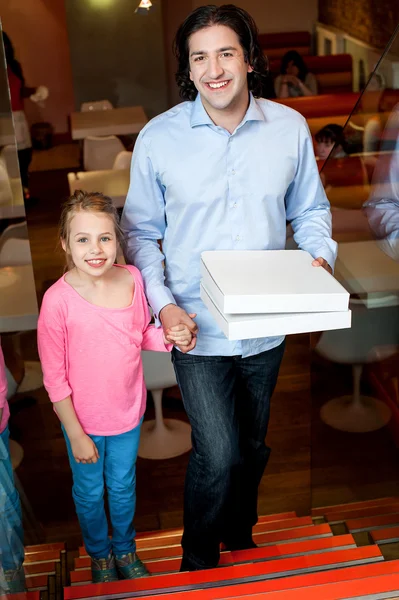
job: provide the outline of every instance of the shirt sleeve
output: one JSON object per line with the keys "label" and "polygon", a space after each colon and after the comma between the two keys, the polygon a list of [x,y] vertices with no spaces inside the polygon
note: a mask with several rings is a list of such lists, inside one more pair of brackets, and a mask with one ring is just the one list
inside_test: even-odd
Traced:
{"label": "shirt sleeve", "polygon": [[72,391],[67,378],[66,357],[66,337],[65,318],[61,306],[54,306],[45,294],[42,304],[38,324],[38,347],[43,373],[43,382],[51,401],[56,402],[63,400],[71,395]]}
{"label": "shirt sleeve", "polygon": [[173,295],[164,283],[164,269],[163,262],[165,258],[160,249],[158,241],[163,239],[166,227],[165,205],[162,187],[155,173],[150,154],[144,140],[142,131],[136,143],[132,159],[130,185],[121,221],[122,227],[126,235],[126,254],[127,262],[136,266],[142,274],[149,302],[157,318],[163,306],[171,303],[176,304]]}
{"label": "shirt sleeve", "polygon": [[7,392],[8,390],[6,373],[5,366],[4,357],[0,344],[0,410],[3,409],[6,404],[7,398]]}
{"label": "shirt sleeve", "polygon": [[298,146],[298,161],[295,176],[288,189],[285,199],[287,220],[291,223],[294,233],[294,240],[300,248],[307,251],[315,258],[323,257],[333,269],[337,254],[337,244],[331,239],[332,229],[332,223],[330,205],[324,191],[318,171],[311,136],[307,125],[304,120],[299,131]]}

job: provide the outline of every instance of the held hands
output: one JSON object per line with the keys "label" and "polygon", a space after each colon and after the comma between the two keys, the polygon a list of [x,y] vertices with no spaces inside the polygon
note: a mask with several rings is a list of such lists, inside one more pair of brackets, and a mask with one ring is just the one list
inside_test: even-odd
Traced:
{"label": "held hands", "polygon": [[300,81],[296,76],[288,74],[283,76],[282,83],[290,83],[296,86],[299,86],[299,83]]}
{"label": "held hands", "polygon": [[312,266],[319,267],[321,266],[322,267],[331,274],[332,274],[332,269],[326,260],[321,257],[318,257],[312,262]]}
{"label": "held hands", "polygon": [[96,463],[99,458],[99,453],[97,447],[89,436],[84,433],[77,437],[70,439],[71,446],[73,455],[77,463],[81,463],[85,464]]}
{"label": "held hands", "polygon": [[196,337],[198,330],[196,323],[193,320],[197,314],[193,313],[187,314],[186,311],[173,304],[169,304],[162,309],[159,316],[163,327],[165,337],[169,342],[174,343],[184,354],[190,351],[196,346]]}

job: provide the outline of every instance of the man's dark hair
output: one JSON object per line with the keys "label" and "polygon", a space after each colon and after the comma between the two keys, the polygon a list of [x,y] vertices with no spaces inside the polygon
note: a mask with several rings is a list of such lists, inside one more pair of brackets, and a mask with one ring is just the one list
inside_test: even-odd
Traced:
{"label": "man's dark hair", "polygon": [[214,25],[222,25],[230,28],[237,34],[244,53],[245,61],[253,68],[253,72],[248,73],[248,89],[253,92],[254,96],[261,97],[264,87],[267,83],[268,71],[268,62],[266,57],[263,53],[258,40],[258,30],[254,20],[246,11],[231,4],[219,6],[211,5],[199,7],[192,12],[179,27],[174,40],[174,51],[178,64],[176,79],[182,99],[193,101],[196,97],[198,92],[189,76],[190,69],[189,62],[189,39],[192,34],[204,28]]}
{"label": "man's dark hair", "polygon": [[298,68],[299,73],[298,74],[298,78],[302,81],[304,81],[308,72],[308,69],[303,59],[299,53],[295,50],[290,50],[283,56],[281,64],[281,74],[285,75],[289,63],[292,61],[294,65]]}

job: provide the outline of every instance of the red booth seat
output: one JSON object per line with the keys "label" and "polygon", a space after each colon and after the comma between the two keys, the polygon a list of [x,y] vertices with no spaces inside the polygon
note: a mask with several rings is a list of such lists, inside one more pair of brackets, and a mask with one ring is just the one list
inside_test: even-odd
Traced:
{"label": "red booth seat", "polygon": [[259,34],[260,45],[265,54],[271,59],[277,59],[282,58],[287,51],[292,50],[298,51],[302,56],[309,55],[311,51],[311,34],[307,31],[297,31],[293,32]]}

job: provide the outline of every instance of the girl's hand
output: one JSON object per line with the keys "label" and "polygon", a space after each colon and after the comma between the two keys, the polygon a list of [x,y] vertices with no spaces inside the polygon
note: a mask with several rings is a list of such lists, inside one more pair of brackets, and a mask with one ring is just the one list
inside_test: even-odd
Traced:
{"label": "girl's hand", "polygon": [[183,324],[179,324],[168,329],[166,333],[166,339],[170,342],[174,343],[177,346],[186,347],[190,345],[193,337],[191,330],[187,326]]}
{"label": "girl's hand", "polygon": [[89,436],[83,433],[83,434],[76,438],[70,439],[72,451],[72,453],[77,463],[81,463],[85,464],[96,463],[99,458],[99,453],[97,447]]}

